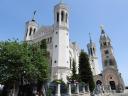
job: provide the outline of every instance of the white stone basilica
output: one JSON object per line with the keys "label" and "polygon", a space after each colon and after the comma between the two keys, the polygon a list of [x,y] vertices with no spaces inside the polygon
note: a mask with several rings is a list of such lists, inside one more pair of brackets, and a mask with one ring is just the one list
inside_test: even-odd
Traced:
{"label": "white stone basilica", "polygon": [[54,24],[50,26],[45,26],[39,27],[39,26],[34,18],[26,23],[26,30],[25,41],[29,42],[30,43],[41,43],[41,41],[45,39],[47,42],[47,50],[50,54],[49,58],[51,70],[50,76],[51,82],[52,80],[61,79],[66,82],[67,80],[67,76],[69,76],[71,75],[71,71],[73,59],[76,63],[77,74],[78,72],[78,68],[79,56],[80,50],[78,46],[75,42],[71,42],[69,39],[69,19],[68,21],[69,15],[69,10],[67,5],[62,2],[61,2],[55,6],[54,9]]}

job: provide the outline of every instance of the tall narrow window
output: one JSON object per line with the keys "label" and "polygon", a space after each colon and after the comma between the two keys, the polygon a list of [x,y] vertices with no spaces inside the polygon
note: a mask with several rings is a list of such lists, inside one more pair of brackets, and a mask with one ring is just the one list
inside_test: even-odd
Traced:
{"label": "tall narrow window", "polygon": [[104,62],[104,66],[107,66],[108,62],[108,60],[105,60]]}
{"label": "tall narrow window", "polygon": [[30,36],[32,32],[32,28],[30,28],[29,36]]}
{"label": "tall narrow window", "polygon": [[105,54],[109,54],[109,51],[107,50],[104,51]]}
{"label": "tall narrow window", "polygon": [[103,43],[105,47],[107,45],[105,41],[104,43]]}
{"label": "tall narrow window", "polygon": [[95,55],[95,48],[93,46],[93,52]]}
{"label": "tall narrow window", "polygon": [[57,12],[57,22],[59,22],[59,12]]}
{"label": "tall narrow window", "polygon": [[113,65],[113,60],[111,58],[109,61],[110,66],[111,65]]}
{"label": "tall narrow window", "polygon": [[91,51],[91,56],[93,56],[93,54],[92,47],[90,51]]}
{"label": "tall narrow window", "polygon": [[50,37],[50,44],[52,41],[52,37]]}
{"label": "tall narrow window", "polygon": [[62,11],[61,14],[61,20],[63,23],[64,19],[64,11]]}
{"label": "tall narrow window", "polygon": [[34,35],[36,31],[36,28],[34,28],[34,33],[33,31]]}

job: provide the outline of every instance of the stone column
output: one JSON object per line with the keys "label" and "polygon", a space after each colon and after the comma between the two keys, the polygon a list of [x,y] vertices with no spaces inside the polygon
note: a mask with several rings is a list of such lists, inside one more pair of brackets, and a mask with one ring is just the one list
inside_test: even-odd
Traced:
{"label": "stone column", "polygon": [[101,91],[101,95],[104,95],[103,90],[103,85],[100,86]]}
{"label": "stone column", "polygon": [[60,84],[57,84],[57,91],[56,89],[57,93],[56,91],[56,96],[61,96],[60,88]]}
{"label": "stone column", "polygon": [[87,86],[87,91],[90,92],[89,87],[89,83]]}
{"label": "stone column", "polygon": [[109,92],[112,93],[111,86],[109,84]]}
{"label": "stone column", "polygon": [[105,86],[102,86],[102,90],[104,94],[106,90],[105,91]]}
{"label": "stone column", "polygon": [[76,86],[76,93],[79,94],[79,83],[77,81]]}
{"label": "stone column", "polygon": [[71,85],[72,84],[68,83],[68,95],[71,96]]}
{"label": "stone column", "polygon": [[85,86],[83,86],[83,93],[85,93]]}

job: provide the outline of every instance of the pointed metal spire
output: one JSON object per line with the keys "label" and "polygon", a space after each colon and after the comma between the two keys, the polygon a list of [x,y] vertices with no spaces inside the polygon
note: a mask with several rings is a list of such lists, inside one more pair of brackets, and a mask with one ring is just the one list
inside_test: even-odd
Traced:
{"label": "pointed metal spire", "polygon": [[35,10],[33,13],[32,21],[35,21],[35,16],[37,11]]}
{"label": "pointed metal spire", "polygon": [[92,43],[91,34],[89,31],[89,35],[90,43]]}
{"label": "pointed metal spire", "polygon": [[100,26],[101,32],[101,34],[104,34],[105,33],[104,28],[104,26],[102,25]]}

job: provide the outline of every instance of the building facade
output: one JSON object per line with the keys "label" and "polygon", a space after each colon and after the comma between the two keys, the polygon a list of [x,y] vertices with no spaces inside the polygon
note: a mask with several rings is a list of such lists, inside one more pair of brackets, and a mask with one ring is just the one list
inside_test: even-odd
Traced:
{"label": "building facade", "polygon": [[[79,46],[75,43],[77,42],[71,42],[69,39],[69,33],[70,35],[69,28],[69,9],[67,5],[62,2],[58,3],[60,4],[55,5],[54,10],[54,22],[52,25],[48,26],[42,26],[40,27],[34,17],[30,21],[26,22],[25,41],[27,41],[29,43],[37,43],[40,45],[43,39],[47,41],[47,50],[49,53],[49,65],[50,69],[49,73],[50,81],[61,79],[65,82],[67,82],[67,77],[70,76],[71,76],[71,72],[73,60],[74,60],[76,64],[76,69],[78,74],[79,57],[80,51],[80,50]],[[103,28],[101,28],[100,43],[100,47],[102,59],[102,64],[103,70],[100,74],[98,64],[98,58],[96,54],[96,46],[94,42],[93,43],[90,36],[90,41],[87,45],[88,50],[89,60],[91,68],[94,78],[96,84],[100,84],[104,86],[108,86],[113,90],[123,90],[124,88],[124,83],[120,73],[119,73],[116,61],[114,56],[111,40],[105,32]]]}
{"label": "building facade", "polygon": [[111,40],[107,34],[105,32],[102,26],[101,29],[100,42],[99,40],[100,44],[100,47],[102,59],[102,64],[103,70],[102,75],[103,73],[103,85],[108,86],[110,86],[111,90],[115,90],[117,91],[124,90],[125,87],[124,84],[123,80],[121,76],[121,73],[119,73],[117,64],[116,59],[115,59],[112,45]]}
{"label": "building facade", "polygon": [[76,63],[77,72],[78,74],[78,70],[79,54],[80,50],[78,45],[74,42],[69,41],[69,9],[67,5],[62,2],[58,3],[60,4],[55,5],[54,10],[54,24],[53,24],[50,26],[43,26],[41,27],[39,26],[34,18],[26,23],[26,30],[25,41],[29,42],[30,43],[36,43],[40,44],[43,39],[44,41],[44,38],[47,42],[47,50],[49,53],[49,59],[51,71],[50,72],[50,79],[51,81],[61,79],[65,82],[67,82],[67,76],[69,76],[71,75],[72,63],[74,59]]}
{"label": "building facade", "polygon": [[[102,85],[104,90],[115,90],[116,92],[120,92],[124,90],[125,87],[124,82],[121,76],[121,73],[119,73],[117,64],[116,59],[115,59],[112,45],[111,40],[107,34],[105,32],[103,28],[104,27],[101,27],[101,31],[100,40],[99,39],[101,53],[102,65],[103,71],[99,74],[94,74],[94,80],[96,85]],[[91,58],[92,57],[95,57],[93,56],[97,57],[93,54],[92,53],[95,53],[95,44],[93,44],[91,45],[91,41],[88,45],[89,53],[89,57],[91,53]],[[94,63],[89,63],[93,65],[92,66],[98,63],[92,64]],[[90,48],[91,50],[92,48],[92,52],[90,52]],[[93,47],[91,48],[90,46],[91,46]],[[95,67],[94,69],[96,69]]]}

